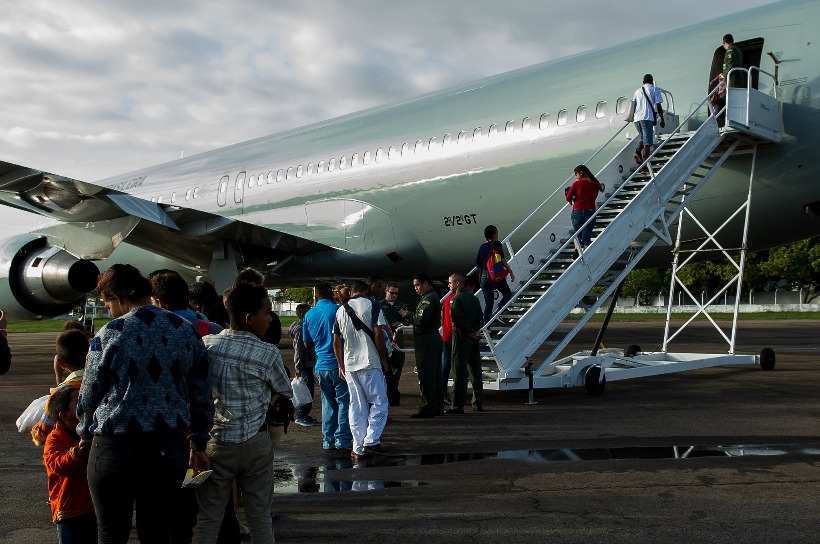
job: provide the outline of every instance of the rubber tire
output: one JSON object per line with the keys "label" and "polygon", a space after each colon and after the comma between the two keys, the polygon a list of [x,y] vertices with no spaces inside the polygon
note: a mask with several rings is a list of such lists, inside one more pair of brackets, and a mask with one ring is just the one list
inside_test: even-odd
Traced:
{"label": "rubber tire", "polygon": [[762,370],[766,371],[770,371],[774,369],[776,361],[775,352],[770,348],[764,348],[760,354],[760,366]]}
{"label": "rubber tire", "polygon": [[624,351],[624,356],[627,357],[633,357],[637,354],[642,352],[642,351],[639,345],[632,344],[634,345],[629,345]]}
{"label": "rubber tire", "polygon": [[589,396],[600,396],[604,392],[606,385],[606,377],[604,376],[600,383],[598,382],[601,370],[600,366],[593,366],[588,367],[584,378],[584,386],[586,391]]}

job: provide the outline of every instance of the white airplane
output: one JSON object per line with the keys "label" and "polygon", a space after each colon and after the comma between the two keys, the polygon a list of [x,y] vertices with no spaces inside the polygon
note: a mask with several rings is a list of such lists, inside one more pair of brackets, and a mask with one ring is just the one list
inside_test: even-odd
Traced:
{"label": "white airplane", "polygon": [[[496,224],[503,237],[551,193],[565,186],[572,171],[623,126],[630,100],[645,73],[654,74],[657,85],[667,91],[665,108],[682,118],[706,97],[708,82],[720,71],[723,56],[722,35],[731,32],[742,51],[745,63],[776,75],[776,86],[759,81],[760,89],[776,96],[781,106],[784,131],[781,144],[761,149],[757,160],[748,247],[758,250],[820,234],[820,225],[808,213],[820,208],[819,168],[820,131],[813,125],[820,106],[816,90],[820,73],[820,5],[814,0],[790,0],[625,44],[528,67],[466,85],[287,131],[91,183],[0,161],[0,203],[55,219],[54,224],[0,241],[0,306],[17,318],[60,314],[77,305],[94,286],[97,270],[110,262],[132,262],[145,271],[165,267],[208,277],[225,286],[242,265],[264,270],[271,286],[306,285],[324,279],[359,277],[370,273],[405,281],[418,271],[428,271],[437,280],[472,267],[485,224]],[[750,158],[734,156],[725,163],[691,205],[708,224],[718,226],[747,194]],[[645,265],[669,264],[669,248],[652,250]],[[611,147],[615,151],[636,135],[630,126]],[[515,235],[528,240],[535,227],[522,229]],[[561,209],[557,204],[542,210],[546,218]]]}

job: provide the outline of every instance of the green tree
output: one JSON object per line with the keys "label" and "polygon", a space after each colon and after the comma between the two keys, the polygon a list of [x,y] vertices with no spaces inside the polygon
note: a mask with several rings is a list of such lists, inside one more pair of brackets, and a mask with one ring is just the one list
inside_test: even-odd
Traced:
{"label": "green tree", "polygon": [[760,264],[761,269],[768,279],[773,280],[784,279],[796,287],[802,288],[804,292],[803,302],[809,302],[818,295],[817,287],[820,282],[820,244],[815,240],[810,239],[797,242],[770,250],[768,260]]}
{"label": "green tree", "polygon": [[626,277],[623,283],[622,290],[622,295],[636,297],[637,305],[646,304],[650,295],[668,292],[671,270],[667,269],[648,268],[646,269],[636,269],[631,271]]}
{"label": "green tree", "polygon": [[291,288],[285,289],[284,295],[286,300],[298,303],[312,303],[313,299],[313,288],[305,287],[307,288]]}

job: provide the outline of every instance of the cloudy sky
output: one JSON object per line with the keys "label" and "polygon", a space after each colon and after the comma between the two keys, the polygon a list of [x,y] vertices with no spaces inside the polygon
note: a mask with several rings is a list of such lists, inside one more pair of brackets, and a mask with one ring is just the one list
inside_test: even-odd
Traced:
{"label": "cloudy sky", "polygon": [[[685,9],[682,2],[575,0],[419,0],[412,2],[357,0],[342,2],[323,0],[297,1],[243,0],[216,2],[209,0],[63,0],[7,0],[0,24],[0,159],[91,181],[309,123],[447,87],[570,54],[611,45],[772,2],[768,0],[687,0]],[[29,214],[17,215],[0,208],[0,235],[33,220]]]}

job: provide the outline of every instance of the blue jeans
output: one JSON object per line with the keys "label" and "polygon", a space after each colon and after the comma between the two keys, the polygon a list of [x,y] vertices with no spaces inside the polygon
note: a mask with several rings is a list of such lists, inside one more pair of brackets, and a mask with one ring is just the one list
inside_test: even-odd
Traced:
{"label": "blue jeans", "polygon": [[650,146],[650,147],[654,145],[654,128],[655,122],[651,120],[641,120],[634,122],[636,128],[641,136],[641,140],[644,146]]}
{"label": "blue jeans", "polygon": [[87,468],[89,486],[98,522],[100,543],[125,543],[130,536],[133,511],[136,503],[136,521],[138,538],[142,542],[169,542],[172,518],[176,511],[177,498],[188,463],[188,456],[185,449],[184,436],[180,431],[136,433],[111,437],[94,435]]}
{"label": "blue jeans", "polygon": [[350,429],[348,417],[350,398],[347,383],[340,378],[338,369],[333,370],[313,370],[318,378],[320,387],[322,402],[322,418],[323,448],[327,450],[337,448],[352,448],[352,435]]}
{"label": "blue jeans", "polygon": [[59,521],[55,524],[58,537],[59,544],[84,544],[97,542],[97,521],[94,511],[84,514]]}
{"label": "blue jeans", "polygon": [[498,307],[501,307],[512,298],[512,293],[506,279],[496,282],[491,281],[487,273],[483,272],[481,277],[480,284],[481,289],[484,296],[484,323],[489,322],[493,314],[494,296],[495,291],[499,291],[502,297]]}
{"label": "blue jeans", "polygon": [[[571,221],[575,232],[578,233],[578,232],[584,224],[595,212],[594,210],[573,210],[571,213]],[[580,240],[581,246],[585,248],[590,245],[592,233],[595,221],[591,221],[580,233]]]}
{"label": "blue jeans", "polygon": [[442,362],[442,372],[445,390],[446,394],[447,386],[448,382],[451,371],[452,351],[452,341],[443,341]]}

